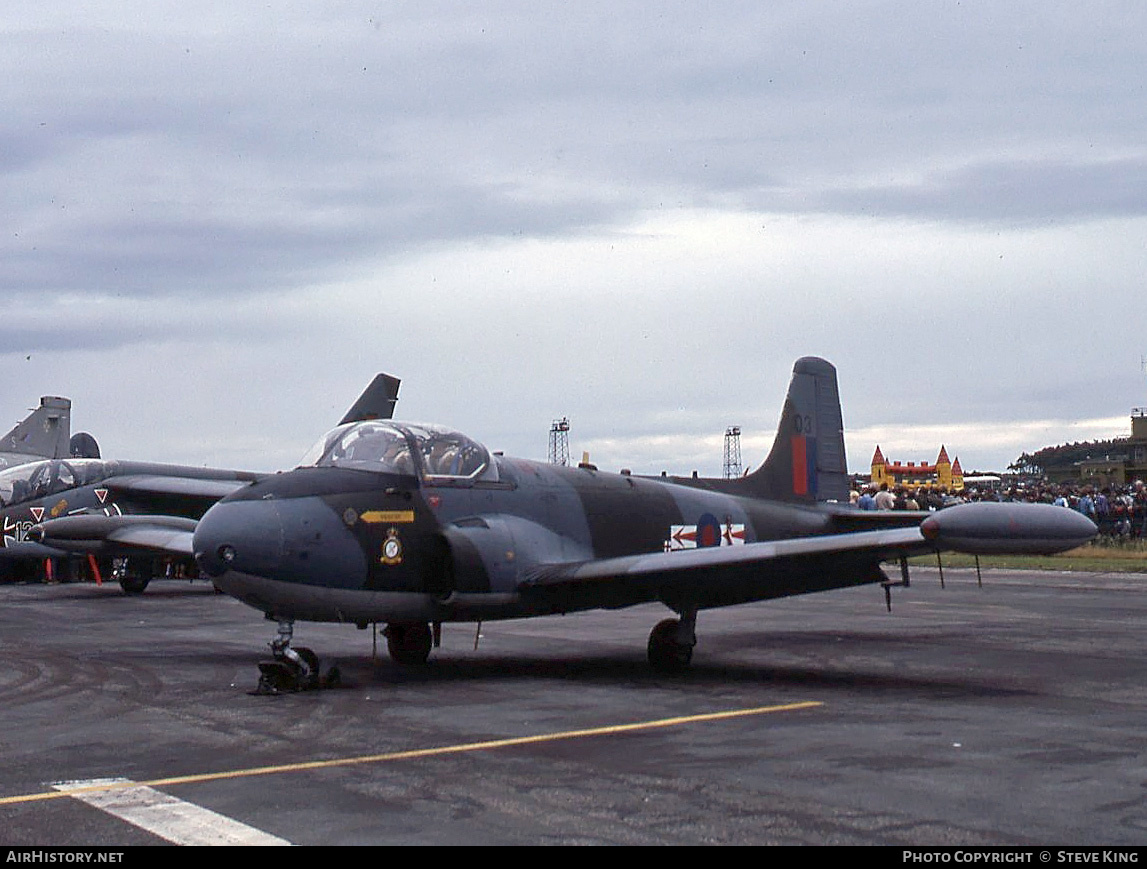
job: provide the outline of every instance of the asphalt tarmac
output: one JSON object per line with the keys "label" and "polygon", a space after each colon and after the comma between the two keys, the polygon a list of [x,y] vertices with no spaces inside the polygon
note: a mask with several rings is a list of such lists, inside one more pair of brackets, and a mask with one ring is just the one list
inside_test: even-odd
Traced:
{"label": "asphalt tarmac", "polygon": [[[911,589],[895,589],[891,615],[877,586],[702,612],[692,670],[679,677],[656,676],[644,662],[648,632],[668,611],[656,606],[482,625],[477,651],[475,625],[444,625],[442,646],[423,670],[402,670],[388,661],[380,635],[378,661],[372,660],[372,633],[349,626],[298,624],[294,641],[341,665],[342,687],[274,697],[249,695],[275,626],[247,607],[200,584],[156,583],[141,597],[89,585],[0,585],[0,845],[120,846],[180,842],[194,812],[209,812],[206,829],[302,845],[672,844],[1141,845],[1147,842],[1147,576],[985,572],[982,590],[971,571],[946,570],[944,591],[935,570],[915,570]],[[60,782],[85,782],[79,796],[57,791]],[[110,779],[138,783],[133,791],[98,783]]]}

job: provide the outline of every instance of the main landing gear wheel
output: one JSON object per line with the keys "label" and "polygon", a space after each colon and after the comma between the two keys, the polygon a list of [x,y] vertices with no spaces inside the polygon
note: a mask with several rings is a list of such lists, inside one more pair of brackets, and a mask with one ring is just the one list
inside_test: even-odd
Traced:
{"label": "main landing gear wheel", "polygon": [[656,625],[650,635],[648,645],[648,660],[653,669],[663,673],[678,673],[687,669],[691,661],[695,639],[689,635],[691,631],[683,637],[684,623],[676,619],[666,619]]}
{"label": "main landing gear wheel", "polygon": [[311,649],[304,647],[293,649],[289,645],[293,632],[293,621],[279,621],[278,637],[271,644],[273,659],[259,662],[260,677],[256,689],[250,693],[257,695],[276,695],[281,693],[315,689],[323,687],[334,687],[342,680],[337,666],[332,666],[325,675],[321,673],[319,658]]}
{"label": "main landing gear wheel", "polygon": [[409,666],[418,666],[427,663],[433,644],[433,634],[429,625],[425,623],[389,623],[384,632],[387,639],[388,650],[392,660],[399,664]]}
{"label": "main landing gear wheel", "polygon": [[152,573],[150,561],[124,558],[113,561],[112,576],[117,580],[125,594],[134,595],[143,593],[148,586]]}
{"label": "main landing gear wheel", "polygon": [[142,594],[146,589],[149,583],[149,579],[144,577],[136,576],[124,577],[119,580],[122,589],[125,594],[132,595]]}

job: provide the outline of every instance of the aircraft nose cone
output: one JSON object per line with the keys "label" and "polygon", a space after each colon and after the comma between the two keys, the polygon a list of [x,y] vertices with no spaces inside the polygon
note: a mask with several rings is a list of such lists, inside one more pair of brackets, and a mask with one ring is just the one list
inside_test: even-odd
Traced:
{"label": "aircraft nose cone", "polygon": [[218,577],[231,570],[262,576],[272,576],[279,566],[282,558],[282,524],[275,501],[222,501],[213,506],[199,521],[193,537],[193,553],[201,571],[213,577]]}

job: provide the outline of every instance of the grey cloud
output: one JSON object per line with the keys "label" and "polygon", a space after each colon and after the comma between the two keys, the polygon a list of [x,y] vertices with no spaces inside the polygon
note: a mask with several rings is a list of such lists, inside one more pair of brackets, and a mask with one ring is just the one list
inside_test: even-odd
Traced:
{"label": "grey cloud", "polygon": [[[10,266],[1,284],[7,293],[85,291],[139,295],[233,292],[335,278],[361,263],[429,241],[543,234],[621,223],[641,208],[701,205],[792,212],[911,215],[931,219],[1080,219],[1102,214],[1142,213],[1142,167],[1134,159],[1104,163],[1102,155],[1142,133],[1143,109],[1119,112],[1092,96],[1102,88],[1113,103],[1141,96],[1141,86],[1113,75],[1103,62],[1127,62],[1143,51],[1112,32],[1102,45],[1072,32],[1023,8],[996,13],[996,27],[976,23],[968,10],[868,9],[841,3],[809,15],[798,5],[719,4],[704,17],[677,3],[656,9],[598,4],[541,17],[512,3],[482,14],[433,3],[416,14],[402,8],[356,16],[327,10],[308,22],[238,14],[232,29],[185,20],[186,33],[121,26],[24,32],[11,50],[28,88],[9,82],[0,191],[12,209],[0,252]],[[1100,142],[1100,160],[988,159],[951,171],[961,153],[1047,140],[1073,149],[1088,131]],[[906,172],[925,183],[873,185],[871,177]],[[547,183],[582,191],[554,197]]]}
{"label": "grey cloud", "polygon": [[935,173],[919,184],[832,191],[813,199],[813,206],[836,213],[896,215],[933,220],[978,221],[1005,221],[1011,224],[1042,224],[1099,218],[1147,215],[1147,154],[1141,157],[1086,163],[1061,160],[987,161],[952,171]]}
{"label": "grey cloud", "polygon": [[[397,178],[375,171],[374,177],[356,176],[353,171],[333,185],[308,186],[304,177],[284,186],[258,192],[237,211],[211,205],[211,190],[195,191],[195,202],[142,203],[137,213],[111,202],[108,210],[60,207],[51,209],[52,221],[29,232],[12,234],[0,244],[7,267],[0,278],[0,288],[11,298],[48,291],[149,297],[193,293],[207,296],[271,288],[282,290],[355,272],[354,261],[380,258],[436,241],[493,236],[548,235],[609,220],[611,206],[591,199],[540,202],[524,199],[512,185],[456,182],[448,186],[429,178]],[[235,195],[221,185],[217,189],[222,200],[234,201]]]}
{"label": "grey cloud", "polygon": [[106,332],[83,328],[74,330],[68,323],[62,323],[58,326],[27,327],[0,325],[0,344],[5,350],[5,354],[37,356],[43,352],[109,350],[121,349],[137,342],[124,340],[123,336],[117,332]]}

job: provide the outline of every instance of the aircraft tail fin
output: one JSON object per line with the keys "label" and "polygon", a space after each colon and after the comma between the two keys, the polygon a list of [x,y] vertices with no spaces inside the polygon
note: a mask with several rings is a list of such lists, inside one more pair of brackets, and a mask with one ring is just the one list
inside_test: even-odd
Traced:
{"label": "aircraft tail fin", "polygon": [[339,425],[359,421],[375,419],[392,419],[401,380],[380,372],[372,381],[340,421]]}
{"label": "aircraft tail fin", "polygon": [[739,489],[745,495],[797,502],[838,501],[848,504],[849,488],[843,431],[843,422],[835,367],[824,359],[804,356],[795,363],[776,438],[767,459],[757,470],[741,479]]}
{"label": "aircraft tail fin", "polygon": [[43,396],[38,408],[0,439],[0,451],[52,458],[67,458],[70,454],[70,413],[71,401],[65,397]]}

